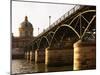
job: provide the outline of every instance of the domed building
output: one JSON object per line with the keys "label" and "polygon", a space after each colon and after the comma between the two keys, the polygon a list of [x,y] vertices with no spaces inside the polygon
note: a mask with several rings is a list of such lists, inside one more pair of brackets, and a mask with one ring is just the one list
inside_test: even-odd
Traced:
{"label": "domed building", "polygon": [[21,23],[21,27],[19,28],[20,36],[21,37],[33,37],[33,28],[32,24],[28,21],[28,17],[26,16],[25,15],[25,20]]}
{"label": "domed building", "polygon": [[33,32],[34,29],[32,24],[28,21],[28,17],[26,15],[24,21],[20,24],[19,31],[19,37],[17,37],[13,36],[13,33],[12,36],[12,58],[23,58],[24,54],[24,52],[23,47],[27,44],[29,43],[34,39]]}

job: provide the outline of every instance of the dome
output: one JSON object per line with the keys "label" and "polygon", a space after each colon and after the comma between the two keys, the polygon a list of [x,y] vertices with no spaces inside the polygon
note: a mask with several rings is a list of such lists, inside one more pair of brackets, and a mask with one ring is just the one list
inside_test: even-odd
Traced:
{"label": "dome", "polygon": [[19,28],[33,28],[31,23],[28,21],[28,17],[26,16],[25,15],[25,20],[21,23],[21,27]]}
{"label": "dome", "polygon": [[20,24],[19,31],[20,37],[32,37],[33,35],[33,28],[32,24],[28,21],[28,17],[26,16],[25,15],[25,20]]}

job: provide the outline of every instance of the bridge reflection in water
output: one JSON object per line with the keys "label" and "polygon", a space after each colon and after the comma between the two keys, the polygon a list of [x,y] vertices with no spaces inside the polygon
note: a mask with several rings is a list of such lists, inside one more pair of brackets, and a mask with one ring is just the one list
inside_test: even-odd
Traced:
{"label": "bridge reflection in water", "polygon": [[30,73],[43,72],[49,72],[53,71],[51,72],[55,71],[53,72],[60,71],[72,71],[72,66],[68,66],[54,67],[48,67],[43,63],[34,64],[36,63],[30,63],[30,64],[25,60],[24,59],[22,60],[18,59],[20,60],[16,59],[18,60],[12,60],[12,74],[19,74],[20,73],[21,74],[26,73]]}

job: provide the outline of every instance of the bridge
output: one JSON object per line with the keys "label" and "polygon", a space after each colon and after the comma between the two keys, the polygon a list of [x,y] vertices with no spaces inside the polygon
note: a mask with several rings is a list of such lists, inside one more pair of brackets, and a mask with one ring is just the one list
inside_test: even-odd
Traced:
{"label": "bridge", "polygon": [[48,66],[58,66],[69,65],[73,66],[73,70],[86,69],[91,69],[96,67],[96,6],[89,6],[77,5],[69,11],[67,12],[63,15],[55,22],[52,24],[46,29],[41,33],[33,40],[28,44],[27,43],[24,47],[25,53],[25,59],[30,62],[40,63],[44,63]]}

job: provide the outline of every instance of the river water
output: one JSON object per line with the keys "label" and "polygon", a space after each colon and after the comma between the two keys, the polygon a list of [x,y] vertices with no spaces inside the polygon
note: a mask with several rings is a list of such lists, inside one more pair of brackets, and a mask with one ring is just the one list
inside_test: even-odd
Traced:
{"label": "river water", "polygon": [[30,63],[23,59],[21,60],[16,59],[18,60],[12,60],[12,71],[11,69],[12,72],[10,73],[15,74],[23,74],[27,73],[25,74],[36,73],[49,72],[65,71],[72,71],[72,66],[68,66],[54,67],[48,67],[44,64],[43,63],[39,64],[35,64],[34,62]]}

